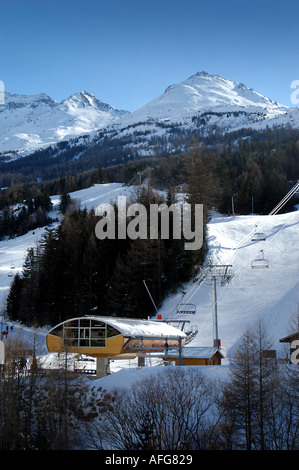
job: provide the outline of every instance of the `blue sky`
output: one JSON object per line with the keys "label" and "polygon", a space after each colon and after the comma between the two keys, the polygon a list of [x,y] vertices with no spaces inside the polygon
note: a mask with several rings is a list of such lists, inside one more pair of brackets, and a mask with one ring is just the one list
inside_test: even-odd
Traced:
{"label": "blue sky", "polygon": [[99,99],[121,109],[134,110],[162,94],[167,86],[181,82],[202,69],[242,83],[271,98],[289,106],[293,106],[290,100],[291,92],[290,85],[293,80],[299,80],[299,1],[290,0],[255,0],[248,3],[241,0],[214,1],[174,0],[125,0],[18,0],[2,1],[0,3],[0,79],[4,82],[6,91],[24,94],[36,94],[45,92],[58,102],[76,92],[84,90],[91,92]]}

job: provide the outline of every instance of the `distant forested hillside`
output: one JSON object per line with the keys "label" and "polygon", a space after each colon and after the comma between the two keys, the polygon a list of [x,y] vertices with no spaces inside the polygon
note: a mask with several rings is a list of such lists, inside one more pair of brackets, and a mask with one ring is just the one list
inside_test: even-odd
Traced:
{"label": "distant forested hillside", "polygon": [[[262,162],[273,149],[280,152],[278,159],[281,163],[288,179],[298,178],[298,153],[299,131],[291,128],[280,128],[262,131],[256,131],[249,129],[242,129],[222,135],[215,130],[213,134],[204,137],[194,129],[189,131],[178,127],[173,129],[169,136],[160,137],[155,134],[146,136],[134,135],[133,142],[128,137],[120,137],[116,135],[99,133],[96,140],[91,141],[85,136],[56,144],[47,148],[39,150],[27,156],[7,162],[5,155],[0,156],[0,188],[9,187],[20,184],[35,184],[39,182],[48,183],[61,178],[75,177],[85,181],[90,179],[92,174],[99,166],[109,170],[110,175],[121,175],[127,172],[124,168],[136,165],[151,166],[157,167],[166,158],[173,156],[182,156],[191,149],[195,140],[200,147],[206,148],[216,156],[221,154],[224,166],[233,170],[229,177],[236,179],[249,157],[253,156]],[[142,151],[137,152],[132,144],[136,141],[143,144]],[[152,155],[145,157],[144,155],[149,147]]]}

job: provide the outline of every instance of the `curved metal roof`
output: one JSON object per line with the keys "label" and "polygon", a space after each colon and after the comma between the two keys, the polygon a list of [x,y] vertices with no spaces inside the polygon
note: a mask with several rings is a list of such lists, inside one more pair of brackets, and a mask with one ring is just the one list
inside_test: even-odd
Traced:
{"label": "curved metal roof", "polygon": [[61,323],[50,330],[49,334],[60,325],[73,320],[86,319],[91,319],[105,323],[113,327],[126,337],[145,338],[186,338],[186,334],[177,328],[172,326],[167,323],[162,321],[146,320],[130,318],[98,316],[86,315],[88,316],[70,318]]}
{"label": "curved metal roof", "polygon": [[137,337],[150,338],[154,337],[161,338],[159,337],[176,338],[180,337],[182,338],[186,338],[186,334],[180,330],[162,321],[158,321],[137,319],[132,318],[112,317],[87,316],[83,318],[89,318],[104,322],[120,331],[124,336],[129,337]]}

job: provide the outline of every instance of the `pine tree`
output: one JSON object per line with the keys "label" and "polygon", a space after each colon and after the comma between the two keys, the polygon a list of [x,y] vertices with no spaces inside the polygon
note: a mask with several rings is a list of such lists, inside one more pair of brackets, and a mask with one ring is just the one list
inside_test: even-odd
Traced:
{"label": "pine tree", "polygon": [[188,174],[187,197],[187,201],[191,206],[191,227],[194,232],[195,228],[195,204],[203,204],[203,247],[199,250],[190,250],[186,253],[187,263],[191,269],[191,275],[194,276],[198,268],[203,262],[205,257],[206,243],[206,226],[210,218],[210,213],[215,204],[219,192],[218,181],[214,174],[211,159],[204,149],[194,146],[187,155],[186,162]]}
{"label": "pine tree", "polygon": [[71,202],[71,198],[69,194],[68,193],[64,191],[61,195],[61,196],[59,204],[59,208],[60,212],[64,215],[69,207]]}
{"label": "pine tree", "polygon": [[262,202],[263,204],[265,182],[261,167],[257,161],[251,158],[246,161],[245,167],[242,173],[237,180],[237,186],[236,190],[237,192],[236,205],[238,212],[243,213],[248,213],[252,212],[252,205],[254,212],[259,212],[263,209]]}
{"label": "pine tree", "polygon": [[125,316],[141,318],[146,318],[156,311],[146,291],[143,281],[145,281],[154,299],[156,305],[158,305],[162,296],[162,262],[160,248],[161,240],[142,240],[138,239],[133,241],[125,257],[119,255],[111,282],[109,295],[111,308],[111,312],[121,316]]}
{"label": "pine tree", "polygon": [[25,323],[29,325],[33,325],[38,320],[39,312],[39,271],[41,256],[41,251],[38,245],[36,248],[31,248],[28,250],[22,272],[23,285],[21,303],[20,301],[21,313],[22,311],[20,320]]}
{"label": "pine tree", "polygon": [[12,321],[20,321],[20,306],[22,295],[23,281],[20,275],[17,273],[14,277],[13,281],[10,288],[6,303],[6,311],[8,318]]}

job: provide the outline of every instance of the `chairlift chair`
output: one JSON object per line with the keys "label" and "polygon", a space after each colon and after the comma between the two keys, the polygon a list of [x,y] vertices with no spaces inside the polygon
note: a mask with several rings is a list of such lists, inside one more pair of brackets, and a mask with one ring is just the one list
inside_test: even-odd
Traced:
{"label": "chairlift chair", "polygon": [[176,313],[177,315],[184,314],[193,314],[193,316],[196,312],[196,307],[194,304],[188,303],[181,303],[177,305],[176,309]]}
{"label": "chairlift chair", "polygon": [[12,264],[10,267],[10,271],[8,275],[8,277],[13,277],[13,273],[12,272],[15,268],[16,267]]}
{"label": "chairlift chair", "polygon": [[251,265],[252,269],[265,269],[269,268],[269,264],[268,260],[264,258],[264,252],[265,251],[261,250],[259,255],[252,261]]}
{"label": "chairlift chair", "polygon": [[267,238],[266,237],[265,233],[259,232],[257,232],[258,225],[255,225],[255,232],[253,236],[252,237],[251,241],[263,241]]}
{"label": "chairlift chair", "polygon": [[266,235],[264,233],[260,232],[256,232],[253,236],[251,240],[252,241],[265,241],[266,237]]}

